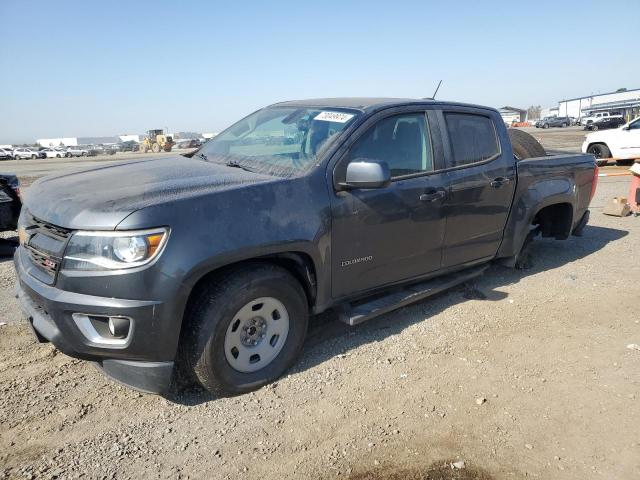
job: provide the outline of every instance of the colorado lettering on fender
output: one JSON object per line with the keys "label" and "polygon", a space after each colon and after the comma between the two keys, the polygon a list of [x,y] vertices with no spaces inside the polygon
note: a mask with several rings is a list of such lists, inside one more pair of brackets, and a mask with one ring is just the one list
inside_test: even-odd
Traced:
{"label": "colorado lettering on fender", "polygon": [[344,267],[349,266],[355,264],[372,261],[373,260],[373,256],[371,254],[370,256],[362,257],[357,258],[343,261],[341,263],[341,267]]}

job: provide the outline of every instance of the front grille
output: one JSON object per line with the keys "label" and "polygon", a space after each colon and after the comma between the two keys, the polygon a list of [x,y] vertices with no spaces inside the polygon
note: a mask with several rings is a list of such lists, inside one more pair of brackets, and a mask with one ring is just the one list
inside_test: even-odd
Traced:
{"label": "front grille", "polygon": [[24,246],[28,254],[31,261],[35,267],[46,275],[46,279],[50,284],[55,280],[55,276],[61,265],[66,244],[72,233],[71,230],[56,226],[27,214],[27,221],[25,227],[28,238]]}

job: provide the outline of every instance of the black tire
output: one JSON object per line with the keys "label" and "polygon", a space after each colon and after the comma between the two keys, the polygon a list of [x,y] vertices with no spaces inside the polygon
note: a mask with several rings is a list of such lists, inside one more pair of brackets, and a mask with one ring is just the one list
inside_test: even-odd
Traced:
{"label": "black tire", "polygon": [[634,164],[636,160],[632,159],[623,159],[621,160],[616,160],[615,162],[617,166],[630,166]]}
{"label": "black tire", "polygon": [[560,126],[563,128],[565,128],[569,126],[565,123],[564,123]]}
{"label": "black tire", "polygon": [[543,146],[531,135],[519,129],[509,129],[508,132],[511,142],[514,154],[517,160],[521,160],[527,158],[542,157],[546,155],[546,152]]}
{"label": "black tire", "polygon": [[543,124],[542,128],[544,129],[548,129],[549,127],[549,125],[545,123],[546,124]]}
{"label": "black tire", "polygon": [[66,159],[67,158],[71,158],[72,156],[72,154],[68,152],[65,154]]}
{"label": "black tire", "polygon": [[[231,396],[253,391],[277,379],[294,363],[302,348],[306,334],[308,322],[308,307],[306,295],[300,283],[286,270],[269,264],[256,264],[232,270],[212,280],[197,292],[187,311],[181,347],[181,369],[189,374],[211,393],[217,396]],[[237,312],[248,303],[259,297],[272,297],[278,299],[285,307],[289,316],[289,330],[285,342],[277,356],[264,367],[254,372],[246,373],[234,369],[227,359],[224,348],[227,331]]]}
{"label": "black tire", "polygon": [[596,159],[596,164],[599,166],[603,166],[608,163],[607,159],[611,158],[611,153],[609,149],[606,145],[601,143],[596,143],[598,144],[593,144],[588,147],[587,152],[594,155]]}
{"label": "black tire", "polygon": [[596,131],[600,128],[596,125],[593,125],[591,128],[592,131]]}
{"label": "black tire", "polygon": [[35,155],[31,155],[31,159],[35,159],[38,157]]}
{"label": "black tire", "polygon": [[56,158],[61,158],[61,156],[62,155],[58,154],[57,153]]}

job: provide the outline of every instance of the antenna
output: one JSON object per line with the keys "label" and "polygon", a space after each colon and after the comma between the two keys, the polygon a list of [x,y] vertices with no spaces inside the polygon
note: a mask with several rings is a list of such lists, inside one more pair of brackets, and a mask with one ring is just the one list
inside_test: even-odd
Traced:
{"label": "antenna", "polygon": [[432,97],[430,98],[435,99],[437,93],[442,83],[442,80],[440,80],[434,93]]}

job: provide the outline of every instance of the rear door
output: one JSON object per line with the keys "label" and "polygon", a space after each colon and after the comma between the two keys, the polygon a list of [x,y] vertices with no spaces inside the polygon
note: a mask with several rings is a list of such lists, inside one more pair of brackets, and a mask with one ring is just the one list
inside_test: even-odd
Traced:
{"label": "rear door", "polygon": [[388,187],[376,189],[360,189],[335,192],[332,198],[332,296],[337,298],[425,275],[441,267],[441,251],[445,227],[443,205],[447,195],[446,174],[435,172],[442,169],[444,160],[437,119],[433,112],[427,114],[424,108],[406,107],[377,114],[352,135],[351,143],[333,170],[334,187],[343,180],[349,162],[361,160],[387,162],[393,179]]}
{"label": "rear door", "polygon": [[[510,145],[505,129],[496,129],[501,117],[495,112],[478,108],[458,107],[443,111],[440,116],[450,190],[445,206],[447,221],[443,250],[442,268],[465,264],[494,256],[500,244],[512,201],[516,184],[515,161],[510,148],[503,152],[501,145]],[[504,138],[500,138],[501,131]]]}

